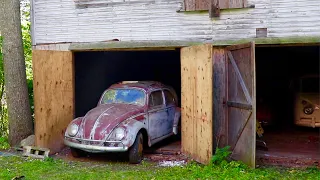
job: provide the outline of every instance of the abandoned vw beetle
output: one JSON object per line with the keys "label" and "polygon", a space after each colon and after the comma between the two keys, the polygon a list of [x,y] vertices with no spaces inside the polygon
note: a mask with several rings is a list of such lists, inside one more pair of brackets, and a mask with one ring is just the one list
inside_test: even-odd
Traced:
{"label": "abandoned vw beetle", "polygon": [[177,96],[174,90],[170,87],[159,82],[143,81],[137,82],[123,82],[110,86],[102,95],[97,106],[89,111],[84,117],[79,117],[75,119],[69,124],[65,133],[64,143],[71,148],[71,152],[73,156],[77,157],[82,155],[86,152],[96,153],[103,152],[128,152],[129,160],[130,163],[140,163],[143,153],[143,147],[152,145],[172,135],[176,135],[180,131],[178,127],[181,113],[177,103]]}
{"label": "abandoned vw beetle", "polygon": [[314,127],[320,127],[320,112],[319,108],[320,108],[319,104],[320,100],[319,91],[319,75],[307,75],[299,78],[297,83],[296,81],[295,85],[296,83],[295,104],[295,108],[294,112],[295,118],[295,124],[299,126]]}

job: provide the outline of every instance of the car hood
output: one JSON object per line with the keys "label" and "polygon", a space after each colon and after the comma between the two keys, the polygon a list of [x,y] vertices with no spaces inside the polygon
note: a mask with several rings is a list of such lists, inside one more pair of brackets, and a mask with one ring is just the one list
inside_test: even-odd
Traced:
{"label": "car hood", "polygon": [[96,107],[88,112],[84,117],[81,124],[82,132],[82,138],[86,139],[97,140],[103,140],[108,137],[111,131],[120,123],[130,117],[138,113],[143,112],[143,108],[141,106],[126,104],[104,104]]}
{"label": "car hood", "polygon": [[320,94],[318,93],[303,93],[299,94],[299,95],[301,99],[301,100],[305,100],[314,105],[318,105],[319,107],[320,103]]}

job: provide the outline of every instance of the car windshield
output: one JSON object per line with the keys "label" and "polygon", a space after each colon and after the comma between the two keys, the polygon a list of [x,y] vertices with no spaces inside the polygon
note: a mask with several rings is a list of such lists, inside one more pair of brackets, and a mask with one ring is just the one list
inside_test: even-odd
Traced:
{"label": "car windshield", "polygon": [[319,79],[320,81],[319,77],[313,77],[311,78],[302,78],[301,83],[301,91],[304,93],[319,93],[319,85],[320,87]]}
{"label": "car windshield", "polygon": [[129,88],[127,89],[113,89],[107,90],[103,96],[101,103],[102,104],[118,103],[129,104],[133,104],[137,105],[142,106],[145,104],[145,95],[144,91],[137,89]]}

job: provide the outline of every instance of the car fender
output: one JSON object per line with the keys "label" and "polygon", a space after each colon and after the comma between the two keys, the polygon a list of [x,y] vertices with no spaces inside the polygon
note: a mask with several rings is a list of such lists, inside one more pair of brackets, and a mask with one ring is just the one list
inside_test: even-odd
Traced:
{"label": "car fender", "polygon": [[178,126],[180,119],[181,115],[181,111],[180,108],[177,107],[176,110],[174,118],[173,131],[173,132],[175,135],[178,134]]}
{"label": "car fender", "polygon": [[150,147],[150,142],[149,135],[147,127],[146,121],[139,121],[135,119],[128,119],[120,123],[118,127],[122,127],[125,128],[126,132],[125,138],[122,141],[123,144],[128,147],[131,147],[133,144],[139,131],[143,129],[144,129],[147,131],[148,137],[148,144]]}

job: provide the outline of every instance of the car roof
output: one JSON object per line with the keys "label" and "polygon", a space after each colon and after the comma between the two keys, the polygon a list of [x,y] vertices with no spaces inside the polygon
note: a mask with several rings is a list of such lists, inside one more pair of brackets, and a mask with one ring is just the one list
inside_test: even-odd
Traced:
{"label": "car roof", "polygon": [[168,86],[167,86],[160,82],[156,81],[124,81],[114,84],[108,88],[140,88],[146,90],[144,91],[149,91],[155,89],[163,88],[167,88],[172,89]]}

